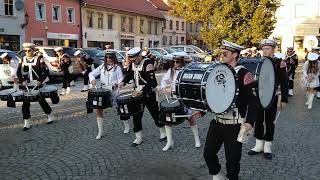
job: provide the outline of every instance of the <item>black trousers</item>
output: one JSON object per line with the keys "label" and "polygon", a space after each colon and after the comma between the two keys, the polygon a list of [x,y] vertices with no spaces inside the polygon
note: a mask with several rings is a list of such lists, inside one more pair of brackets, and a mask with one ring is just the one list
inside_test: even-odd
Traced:
{"label": "black trousers", "polygon": [[63,72],[63,88],[66,89],[68,87],[70,87],[71,75],[68,70],[64,71]]}
{"label": "black trousers", "polygon": [[288,75],[289,79],[288,77],[288,89],[293,89],[294,87],[294,82],[295,72],[293,71],[294,72],[289,72]]}
{"label": "black trousers", "polygon": [[213,120],[210,124],[209,130],[208,131],[203,155],[211,175],[215,175],[220,172],[221,168],[217,154],[221,147],[223,143],[224,145],[226,161],[227,177],[231,180],[238,180],[238,176],[240,169],[240,164],[242,147],[242,143],[238,142],[237,139],[240,129],[240,124],[233,125],[233,124],[228,125],[222,124]]}
{"label": "black trousers", "polygon": [[[22,107],[22,109],[23,119],[27,119],[31,118],[30,111],[30,102],[28,101],[24,101]],[[45,98],[40,97],[38,102],[39,102],[40,105],[43,110],[47,115],[51,113],[52,109],[51,108],[47,102]]]}
{"label": "black trousers", "polygon": [[85,74],[83,76],[84,81],[84,85],[88,85],[89,83],[89,74],[91,71],[91,67],[89,68],[87,68]]}
{"label": "black trousers", "polygon": [[[258,118],[256,122],[255,123],[255,132],[254,137],[260,140],[271,141],[273,141],[274,137],[274,131],[275,127],[274,123],[276,116],[277,110],[278,96],[275,96],[275,98],[273,104],[267,109],[262,109],[264,108],[260,107],[258,113]],[[264,124],[265,122],[265,126],[264,128]]]}
{"label": "black trousers", "polygon": [[[155,92],[151,92],[143,97],[142,100],[144,104],[148,109],[157,127],[162,127],[165,125],[162,123],[160,123],[159,118],[160,113],[159,112],[158,102],[156,100],[156,94]],[[135,115],[133,115],[133,123],[134,127],[133,130],[134,132],[138,132],[142,130],[142,119],[144,111]]]}

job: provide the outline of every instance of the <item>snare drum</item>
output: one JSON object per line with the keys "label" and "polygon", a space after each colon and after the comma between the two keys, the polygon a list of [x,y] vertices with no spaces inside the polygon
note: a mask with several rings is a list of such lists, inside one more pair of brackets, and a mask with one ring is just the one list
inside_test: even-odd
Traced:
{"label": "snare drum", "polygon": [[29,91],[24,93],[24,100],[30,102],[37,102],[39,99],[39,91],[37,90],[31,90],[33,91]]}
{"label": "snare drum", "polygon": [[15,90],[13,89],[4,89],[6,90],[1,90],[0,93],[0,99],[4,101],[8,101],[12,100],[12,98],[11,94],[15,92]]}
{"label": "snare drum", "polygon": [[96,109],[103,109],[110,108],[111,106],[111,91],[103,88],[99,88],[97,89],[90,89],[88,93],[88,99],[87,108]]}
{"label": "snare drum", "polygon": [[213,64],[191,64],[185,68],[178,74],[176,84],[176,94],[178,98],[186,107],[200,111],[210,111],[219,114],[223,114],[227,112],[235,106],[235,102],[238,95],[238,91],[237,80],[235,74],[235,72],[231,66],[223,63],[217,63]]}
{"label": "snare drum", "polygon": [[[187,109],[180,103],[178,99],[173,98],[169,98],[168,101],[166,99],[160,102],[160,121],[165,124],[172,125],[178,125],[184,122],[185,119],[187,119],[186,113],[187,115]],[[183,117],[178,117],[181,116]]]}
{"label": "snare drum", "polygon": [[58,104],[60,100],[58,93],[58,91],[57,87],[49,85],[44,87],[43,87],[39,89],[40,95],[41,97],[46,98],[50,98],[53,104]]}
{"label": "snare drum", "polygon": [[254,75],[255,83],[254,89],[256,93],[259,97],[259,100],[262,107],[266,109],[270,107],[270,106],[273,102],[276,89],[275,76],[275,71],[273,63],[269,58],[265,57],[260,57],[262,58],[243,58],[238,61],[239,64],[243,66]]}
{"label": "snare drum", "polygon": [[24,93],[26,92],[22,91],[17,91],[13,93],[12,92],[12,97],[15,102],[23,102],[24,98]]}
{"label": "snare drum", "polygon": [[124,116],[130,116],[143,112],[144,108],[141,97],[134,97],[132,96],[132,92],[128,92],[120,94],[116,97],[117,107],[118,114]]}

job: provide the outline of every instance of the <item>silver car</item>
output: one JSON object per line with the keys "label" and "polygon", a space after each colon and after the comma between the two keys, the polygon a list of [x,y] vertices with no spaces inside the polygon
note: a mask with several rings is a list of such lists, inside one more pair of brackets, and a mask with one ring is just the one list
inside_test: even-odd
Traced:
{"label": "silver car", "polygon": [[198,47],[193,45],[178,45],[174,46],[171,46],[169,47],[175,50],[181,51],[181,50],[186,52],[187,53],[192,57],[194,61],[204,61],[205,58],[207,54],[202,50]]}

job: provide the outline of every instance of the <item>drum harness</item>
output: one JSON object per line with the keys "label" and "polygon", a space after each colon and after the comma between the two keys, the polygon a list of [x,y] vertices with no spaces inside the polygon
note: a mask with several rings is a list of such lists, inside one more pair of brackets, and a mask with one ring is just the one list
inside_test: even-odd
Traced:
{"label": "drum harness", "polygon": [[[144,58],[146,59],[143,59],[139,65],[134,65],[136,64],[132,63],[132,69],[134,72],[134,79],[135,89],[138,91],[142,91],[142,90],[145,85],[140,85],[139,80],[143,81],[146,85],[148,82],[144,79],[142,78],[140,72],[143,71],[143,67],[145,60],[149,59],[148,58]],[[154,92],[156,89],[157,88],[153,88],[151,92]]]}
{"label": "drum harness", "polygon": [[[27,57],[24,57],[23,60],[22,64],[22,68],[21,70],[23,75],[28,75],[28,76],[30,80],[30,82],[33,82],[34,81],[33,77],[33,73],[35,74],[38,79],[39,77],[39,76],[36,72],[32,67],[33,65],[34,67],[37,63],[37,60],[38,56],[34,56],[31,60],[31,62],[27,62]],[[28,66],[28,72],[24,72],[24,67],[27,66]],[[44,83],[48,81],[49,80],[48,77],[44,80]]]}

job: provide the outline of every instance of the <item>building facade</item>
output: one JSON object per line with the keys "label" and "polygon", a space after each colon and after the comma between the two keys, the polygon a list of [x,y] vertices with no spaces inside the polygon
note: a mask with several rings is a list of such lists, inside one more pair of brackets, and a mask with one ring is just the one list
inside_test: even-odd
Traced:
{"label": "building facade", "polygon": [[164,18],[151,3],[145,0],[137,0],[132,4],[123,1],[113,0],[102,0],[98,2],[93,0],[86,0],[82,7],[82,33],[84,37],[83,40],[83,47],[97,47],[104,48],[105,45],[111,45],[112,48],[124,50],[127,47],[159,47],[162,42],[162,27]]}
{"label": "building facade", "polygon": [[28,16],[24,12],[25,4],[23,0],[0,0],[0,49],[5,49],[15,51],[19,51],[25,39],[25,24],[26,24],[28,20]]}
{"label": "building facade", "polygon": [[78,0],[28,0],[28,3],[25,4],[25,12],[29,17],[29,23],[26,25],[25,30],[26,41],[35,43],[37,45],[64,46],[77,47],[81,47],[81,39],[80,34],[81,31],[80,4]]}
{"label": "building facade", "polygon": [[188,22],[187,24],[187,28],[185,29],[187,29],[186,36],[187,40],[186,40],[188,45],[195,45],[199,47],[202,47],[204,44],[203,40],[201,39],[200,34],[201,23],[199,22],[192,23]]}
{"label": "building facade", "polygon": [[271,36],[278,41],[280,51],[286,51],[286,47],[293,47],[300,57],[303,57],[305,49],[310,50],[311,47],[318,46],[320,45],[319,41],[320,37],[320,0],[282,0],[281,5],[278,9],[276,13],[276,17],[277,21],[276,26]]}

